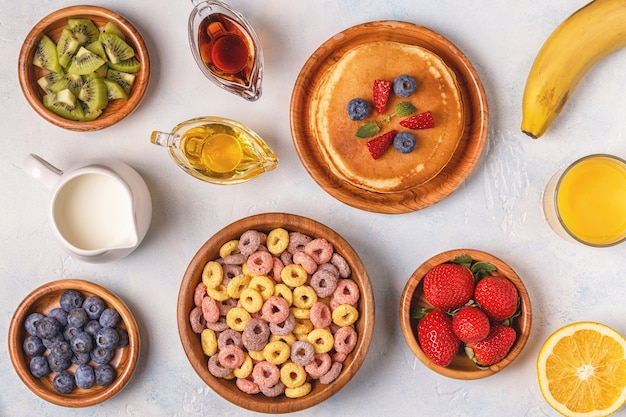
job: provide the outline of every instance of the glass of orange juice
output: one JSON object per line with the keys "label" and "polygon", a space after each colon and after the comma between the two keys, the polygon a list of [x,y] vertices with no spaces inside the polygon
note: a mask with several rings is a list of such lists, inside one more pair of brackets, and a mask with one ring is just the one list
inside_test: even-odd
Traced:
{"label": "glass of orange juice", "polygon": [[543,198],[543,210],[548,223],[558,234],[568,240],[574,240],[590,246],[601,247],[614,245],[626,240],[626,161],[618,157],[605,154],[594,154],[579,159],[565,169],[558,172],[551,178],[546,187]]}

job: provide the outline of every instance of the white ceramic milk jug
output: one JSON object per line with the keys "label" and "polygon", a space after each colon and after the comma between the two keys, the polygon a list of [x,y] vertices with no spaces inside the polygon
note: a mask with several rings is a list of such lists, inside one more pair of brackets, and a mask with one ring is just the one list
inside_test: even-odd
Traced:
{"label": "white ceramic milk jug", "polygon": [[54,233],[63,248],[72,255],[84,261],[94,263],[103,263],[121,259],[137,248],[147,233],[152,215],[152,200],[147,186],[139,174],[127,164],[114,160],[104,160],[89,162],[65,171],[61,171],[37,155],[31,153],[23,162],[23,170],[52,190],[50,209],[50,217]]}

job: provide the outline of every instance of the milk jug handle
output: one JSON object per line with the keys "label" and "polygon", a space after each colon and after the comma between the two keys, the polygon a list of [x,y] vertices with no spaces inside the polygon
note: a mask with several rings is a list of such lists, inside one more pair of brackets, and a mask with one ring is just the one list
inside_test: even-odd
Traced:
{"label": "milk jug handle", "polygon": [[51,189],[56,185],[63,172],[36,154],[29,154],[24,161],[22,167],[23,171],[43,184],[48,188]]}

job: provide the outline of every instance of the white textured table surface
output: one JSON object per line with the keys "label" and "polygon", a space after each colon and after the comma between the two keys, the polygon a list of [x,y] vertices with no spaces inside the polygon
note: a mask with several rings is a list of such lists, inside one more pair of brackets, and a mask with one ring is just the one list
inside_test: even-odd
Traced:
{"label": "white textured table surface", "polygon": [[[79,3],[71,1],[0,1],[0,129],[3,133],[0,161],[0,332],[1,416],[235,416],[254,415],[223,400],[198,379],[182,351],[176,324],[176,299],[182,275],[193,253],[215,232],[236,219],[261,212],[278,211],[304,215],[334,228],[352,244],[368,268],[376,301],[376,331],[364,366],[344,389],[319,406],[293,414],[301,416],[377,416],[394,414],[412,416],[556,416],[541,396],[536,380],[535,361],[542,342],[556,329],[575,320],[602,321],[626,335],[624,245],[605,249],[593,249],[563,241],[548,228],[539,205],[544,185],[555,171],[586,154],[604,152],[626,157],[625,124],[626,51],[620,51],[599,64],[583,81],[557,121],[542,139],[534,141],[519,132],[521,97],[528,70],[541,44],[559,22],[587,1],[579,0],[528,1],[435,1],[317,0],[229,1],[249,19],[261,39],[265,55],[264,96],[252,104],[219,89],[203,77],[193,60],[187,40],[187,19],[193,5],[188,1],[115,0],[96,2],[125,16],[140,30],[149,47],[153,71],[148,93],[137,111],[115,126],[95,133],[76,133],[57,128],[37,116],[21,94],[16,72],[19,51],[26,34],[40,19],[59,8]],[[356,210],[332,198],[312,180],[297,157],[290,134],[289,109],[292,86],[304,62],[319,45],[337,32],[361,22],[386,19],[406,20],[436,30],[456,44],[473,63],[482,80],[490,105],[489,133],[482,157],[471,175],[456,192],[430,208],[403,215],[385,215]],[[413,356],[403,339],[398,322],[399,299],[407,278],[427,258],[453,248],[473,248],[490,252],[510,264],[524,281],[532,299],[533,329],[526,347],[516,362],[495,376],[475,381],[450,380],[427,369]],[[8,358],[6,338],[9,321],[19,301],[44,282],[69,277],[83,278],[106,286],[126,301],[139,321],[142,343],[140,364],[130,384],[112,400],[86,409],[65,409],[38,399],[18,378]],[[154,217],[148,235],[138,250],[122,261],[101,265],[86,264],[64,255],[53,239],[47,214],[48,190],[21,171],[21,162],[33,151],[62,169],[85,159],[105,156],[119,159],[135,167],[146,180],[153,196]],[[188,176],[171,162],[165,149],[149,144],[151,130],[168,130],[181,121],[204,115],[224,116],[241,121],[263,136],[280,158],[279,168],[243,185],[224,187],[207,184]]]}

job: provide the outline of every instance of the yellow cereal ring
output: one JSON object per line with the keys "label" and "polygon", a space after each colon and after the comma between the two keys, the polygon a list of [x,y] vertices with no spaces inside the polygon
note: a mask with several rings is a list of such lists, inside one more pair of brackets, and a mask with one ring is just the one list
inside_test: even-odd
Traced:
{"label": "yellow cereal ring", "polygon": [[264,361],[265,359],[262,349],[261,351],[256,351],[248,350],[247,352],[253,361]]}
{"label": "yellow cereal ring", "polygon": [[241,332],[244,330],[245,326],[251,317],[249,312],[245,309],[241,307],[232,307],[227,313],[226,317],[226,321],[229,327],[234,330]]}
{"label": "yellow cereal ring", "polygon": [[240,302],[243,308],[250,313],[255,313],[261,310],[263,303],[263,298],[259,292],[251,288],[246,288],[241,291],[240,298]]}
{"label": "yellow cereal ring", "polygon": [[294,307],[290,307],[290,313],[297,319],[309,319],[310,317],[310,309]]}
{"label": "yellow cereal ring", "polygon": [[235,239],[228,242],[227,242],[220,247],[219,254],[221,258],[225,258],[228,256],[239,252],[238,246],[239,244],[239,240]]}
{"label": "yellow cereal ring", "polygon": [[301,341],[308,341],[308,333],[302,333],[300,334],[295,334],[296,340]]}
{"label": "yellow cereal ring", "polygon": [[318,299],[317,295],[315,291],[311,286],[306,285],[302,285],[297,287],[293,291],[293,305],[298,308],[309,309],[316,303]]}
{"label": "yellow cereal ring", "polygon": [[289,398],[298,398],[303,397],[307,395],[311,392],[312,388],[312,386],[310,382],[305,382],[305,383],[297,387],[293,388],[285,388],[285,396]]}
{"label": "yellow cereal ring", "polygon": [[293,303],[293,295],[292,291],[288,286],[283,283],[279,283],[274,286],[274,295],[284,298],[287,302],[290,307]]}
{"label": "yellow cereal ring", "polygon": [[247,276],[250,277],[254,276],[255,274],[252,273],[249,268],[246,261],[242,265],[242,273]]}
{"label": "yellow cereal ring", "polygon": [[290,333],[286,335],[278,335],[272,334],[269,339],[270,342],[279,341],[285,342],[286,344],[290,346],[297,340],[296,336],[292,333]]}
{"label": "yellow cereal ring", "polygon": [[280,379],[287,388],[296,388],[302,385],[306,382],[307,374],[304,367],[292,362],[289,362],[284,364],[281,368],[280,373]]}
{"label": "yellow cereal ring", "polygon": [[235,378],[234,372],[231,371],[230,373],[223,377],[223,378],[227,380],[231,380]]}
{"label": "yellow cereal ring", "polygon": [[211,297],[217,301],[225,301],[229,299],[230,298],[225,285],[220,283],[216,288],[208,288],[207,286],[207,294]]}
{"label": "yellow cereal ring", "polygon": [[325,329],[315,329],[309,333],[307,338],[308,342],[312,344],[314,348],[315,353],[326,353],[330,351],[334,345],[334,339],[332,334],[329,330]]}
{"label": "yellow cereal ring", "polygon": [[223,270],[222,265],[215,261],[210,261],[203,267],[202,277],[202,281],[206,286],[208,288],[214,288],[218,287],[221,283],[223,279]]}
{"label": "yellow cereal ring", "polygon": [[348,304],[341,304],[335,308],[332,312],[332,321],[339,326],[342,327],[351,325],[355,323],[359,316],[358,310],[355,307]]}
{"label": "yellow cereal ring", "polygon": [[313,325],[311,321],[308,319],[295,319],[296,323],[292,332],[296,335],[301,334],[306,334],[310,333],[313,329]]}
{"label": "yellow cereal ring", "polygon": [[250,281],[250,277],[249,277],[242,273],[234,277],[228,282],[227,287],[227,291],[230,297],[235,299],[239,299],[242,290],[247,287]]}
{"label": "yellow cereal ring", "polygon": [[217,335],[213,330],[209,329],[204,329],[201,333],[201,345],[203,352],[206,356],[212,356],[216,353],[218,348],[217,339]]}
{"label": "yellow cereal ring", "polygon": [[260,293],[264,301],[265,301],[274,294],[274,290],[275,284],[272,279],[265,275],[258,275],[251,278],[248,287],[253,289]]}
{"label": "yellow cereal ring", "polygon": [[288,286],[294,288],[305,284],[308,278],[308,275],[306,271],[301,265],[295,264],[291,264],[284,267],[281,272],[281,278],[283,282]]}
{"label": "yellow cereal ring", "polygon": [[253,364],[251,356],[248,353],[244,352],[244,359],[243,363],[239,367],[234,369],[233,372],[234,376],[238,378],[247,378],[251,373],[253,368]]}
{"label": "yellow cereal ring", "polygon": [[284,229],[280,228],[276,228],[271,231],[268,235],[266,241],[266,245],[270,253],[277,255],[283,252],[287,249],[289,242],[289,233]]}
{"label": "yellow cereal ring", "polygon": [[263,350],[263,355],[266,361],[275,365],[279,365],[285,363],[290,356],[291,352],[290,346],[286,343],[282,341],[275,341],[267,343]]}

